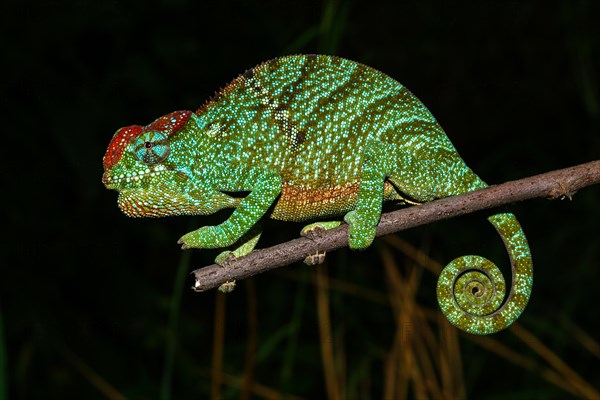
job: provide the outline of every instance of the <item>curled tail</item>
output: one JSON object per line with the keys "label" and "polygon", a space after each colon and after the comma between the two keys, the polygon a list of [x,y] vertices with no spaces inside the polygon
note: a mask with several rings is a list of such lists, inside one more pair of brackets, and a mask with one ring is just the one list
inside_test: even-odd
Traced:
{"label": "curled tail", "polygon": [[488,334],[497,332],[508,327],[517,319],[524,309],[530,297],[533,278],[532,260],[530,250],[522,229],[515,216],[510,213],[499,213],[488,218],[502,238],[509,255],[512,273],[511,288],[506,300],[502,303],[505,296],[506,286],[501,273],[497,266],[485,258],[478,256],[463,256],[452,261],[442,271],[437,282],[437,295],[440,308],[451,323],[460,329],[473,334]]}

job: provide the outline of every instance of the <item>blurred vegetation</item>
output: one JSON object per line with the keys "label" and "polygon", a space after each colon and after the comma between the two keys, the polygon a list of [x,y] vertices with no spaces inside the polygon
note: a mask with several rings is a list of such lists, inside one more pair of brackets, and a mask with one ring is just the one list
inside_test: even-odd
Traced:
{"label": "blurred vegetation", "polygon": [[[595,1],[464,2],[331,0],[302,2],[250,1],[68,1],[22,2],[7,0],[1,6],[3,134],[7,141],[2,147],[3,223],[0,288],[0,399],[101,399],[274,398],[296,399],[461,398],[502,399],[600,398],[600,316],[597,285],[600,280],[600,187],[585,188],[570,201],[535,200],[509,207],[518,215],[531,243],[536,271],[532,301],[515,327],[487,338],[462,334],[447,324],[435,305],[435,283],[440,266],[457,256],[475,252],[507,265],[500,241],[482,213],[435,224],[376,241],[369,250],[355,254],[344,250],[329,254],[327,264],[315,268],[295,265],[239,283],[233,294],[193,293],[189,270],[211,263],[215,251],[180,251],[175,240],[194,227],[225,219],[227,212],[205,218],[129,219],[118,211],[115,192],[106,191],[100,182],[103,152],[114,131],[123,125],[144,124],[174,109],[195,109],[218,88],[262,60],[289,53],[332,53],[371,65],[401,81],[430,108],[468,164],[489,183],[497,183],[600,158],[599,73],[600,61],[599,3]],[[266,246],[298,235],[300,225],[272,222],[261,244]]]}

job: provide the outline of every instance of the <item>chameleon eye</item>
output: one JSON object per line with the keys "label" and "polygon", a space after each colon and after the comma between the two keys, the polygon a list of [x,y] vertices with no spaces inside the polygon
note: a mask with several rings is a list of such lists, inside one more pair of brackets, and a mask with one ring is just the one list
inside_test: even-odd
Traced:
{"label": "chameleon eye", "polygon": [[139,160],[149,165],[157,164],[163,161],[168,157],[169,151],[169,143],[165,134],[155,131],[150,131],[148,132],[144,132],[136,138],[133,144],[133,149],[136,156]]}

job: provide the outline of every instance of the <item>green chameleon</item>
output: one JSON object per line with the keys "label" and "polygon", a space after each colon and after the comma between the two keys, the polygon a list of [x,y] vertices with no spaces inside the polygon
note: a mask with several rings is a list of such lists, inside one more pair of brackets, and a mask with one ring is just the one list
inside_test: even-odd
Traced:
{"label": "green chameleon", "polygon": [[[215,261],[221,265],[251,252],[261,233],[259,220],[266,214],[275,219],[290,221],[323,221],[308,225],[302,232],[307,235],[337,226],[340,222],[331,220],[342,215],[349,226],[349,247],[362,250],[372,244],[384,201],[395,201],[401,204],[417,204],[476,190],[487,186],[462,160],[441,127],[425,106],[406,88],[388,76],[367,66],[338,57],[319,55],[296,55],[269,60],[247,71],[217,93],[195,112],[177,111],[159,118],[149,125],[123,127],[115,133],[104,157],[103,184],[119,192],[118,204],[124,213],[133,217],[210,214],[225,208],[234,208],[232,215],[219,225],[202,227],[183,236],[179,241],[183,248],[221,248],[236,244],[235,250],[221,253]],[[488,334],[505,328],[515,321],[526,306],[532,287],[532,266],[530,250],[520,225],[511,213],[499,213],[488,218],[507,245],[512,267],[511,289],[505,301],[505,283],[497,267],[480,256],[465,256],[452,261],[439,276],[437,292],[440,307],[452,324],[470,333]]]}

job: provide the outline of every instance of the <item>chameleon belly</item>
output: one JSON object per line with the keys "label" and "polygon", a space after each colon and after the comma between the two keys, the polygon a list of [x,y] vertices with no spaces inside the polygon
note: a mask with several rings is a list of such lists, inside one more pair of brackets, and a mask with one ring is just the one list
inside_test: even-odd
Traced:
{"label": "chameleon belly", "polygon": [[[349,246],[354,249],[367,248],[374,238],[383,202],[389,200],[413,204],[476,190],[487,186],[462,160],[439,124],[423,104],[406,88],[390,77],[365,65],[337,57],[318,55],[296,55],[267,61],[247,71],[218,92],[195,112],[177,111],[159,118],[149,125],[124,127],[116,132],[105,155],[103,182],[107,187],[121,192],[120,207],[131,216],[162,216],[182,214],[211,214],[223,208],[234,208],[232,215],[219,225],[202,227],[183,236],[179,241],[183,248],[219,248],[236,244],[235,256],[244,256],[258,241],[257,222],[266,214],[275,219],[295,221],[341,217],[349,224]],[[530,294],[532,275],[531,255],[524,234],[513,214],[501,213],[488,218],[507,245],[513,276],[511,289],[503,304],[496,266],[475,256],[465,256],[450,264],[439,279],[438,294],[441,308],[453,324],[469,332],[483,334],[497,331],[511,324],[523,310]],[[231,192],[245,193],[235,197]]]}
{"label": "chameleon belly", "polygon": [[[307,188],[294,185],[284,184],[282,187],[281,195],[271,215],[271,218],[280,220],[301,222],[310,220],[332,218],[355,208],[358,191],[359,183],[350,183],[343,186],[338,186],[331,188]],[[393,200],[404,202],[404,200],[391,183],[386,181],[384,185],[384,201],[389,201]]]}

